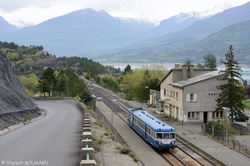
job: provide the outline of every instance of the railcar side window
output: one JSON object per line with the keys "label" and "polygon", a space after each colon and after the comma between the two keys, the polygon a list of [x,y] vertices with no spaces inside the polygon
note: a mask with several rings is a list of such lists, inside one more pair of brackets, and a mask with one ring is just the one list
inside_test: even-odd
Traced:
{"label": "railcar side window", "polygon": [[170,139],[175,138],[175,133],[170,133]]}

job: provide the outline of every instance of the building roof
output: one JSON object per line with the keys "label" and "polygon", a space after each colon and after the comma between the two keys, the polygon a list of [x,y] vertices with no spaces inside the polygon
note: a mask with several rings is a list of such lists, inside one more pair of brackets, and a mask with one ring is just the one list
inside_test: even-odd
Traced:
{"label": "building roof", "polygon": [[216,71],[212,71],[203,73],[200,74],[185,80],[178,81],[178,82],[173,83],[169,84],[176,87],[182,88],[186,86],[190,86],[189,85],[204,81],[212,78],[218,77],[224,75],[224,73],[220,73],[220,71],[218,70],[214,70]]}
{"label": "building roof", "polygon": [[[181,67],[180,69],[176,69],[174,68],[170,70],[158,84],[160,85],[173,71],[178,71],[182,72],[182,71]],[[203,72],[209,71],[213,71],[217,69],[192,69],[195,71],[205,71]]]}
{"label": "building roof", "polygon": [[156,118],[152,115],[147,112],[147,111],[140,109],[133,108],[128,110],[131,112],[133,112],[134,116],[136,117],[152,129],[157,132],[175,132],[175,129],[162,121]]}

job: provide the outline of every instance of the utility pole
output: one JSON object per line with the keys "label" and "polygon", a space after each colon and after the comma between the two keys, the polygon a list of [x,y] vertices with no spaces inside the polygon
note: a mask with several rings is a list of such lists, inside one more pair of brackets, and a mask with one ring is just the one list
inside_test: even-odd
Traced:
{"label": "utility pole", "polygon": [[230,109],[226,107],[222,107],[223,110],[225,115],[226,121],[226,145],[228,148],[228,120],[227,113],[230,112]]}
{"label": "utility pole", "polygon": [[111,112],[112,110],[111,119],[111,123],[113,129],[113,118],[114,110],[113,112],[114,108],[114,103],[118,100],[114,99],[110,101],[112,101],[112,108]]}

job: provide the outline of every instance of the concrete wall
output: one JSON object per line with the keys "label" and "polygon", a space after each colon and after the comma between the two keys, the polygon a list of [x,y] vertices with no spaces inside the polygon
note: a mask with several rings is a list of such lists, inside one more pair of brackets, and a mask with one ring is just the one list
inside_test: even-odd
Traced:
{"label": "concrete wall", "polygon": [[[217,78],[218,77],[203,81],[202,82],[190,85],[184,88],[183,95],[183,103],[184,113],[188,115],[188,112],[200,112],[199,115],[199,119],[188,120],[188,121],[199,122],[203,122],[204,112],[209,112],[207,113],[208,119],[206,120],[210,121],[215,119],[212,118],[212,113],[215,109],[216,105],[216,99],[218,98],[219,94],[220,92],[222,92],[215,87],[223,83],[222,81],[219,81],[218,82]],[[197,101],[187,101],[187,94],[196,94],[197,96]]]}

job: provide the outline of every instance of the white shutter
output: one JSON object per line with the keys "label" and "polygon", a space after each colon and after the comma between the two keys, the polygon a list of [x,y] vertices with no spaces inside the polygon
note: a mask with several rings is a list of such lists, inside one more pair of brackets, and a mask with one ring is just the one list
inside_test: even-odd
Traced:
{"label": "white shutter", "polygon": [[194,100],[192,101],[197,101],[197,94],[194,94]]}
{"label": "white shutter", "polygon": [[190,102],[190,94],[187,94],[187,101]]}

